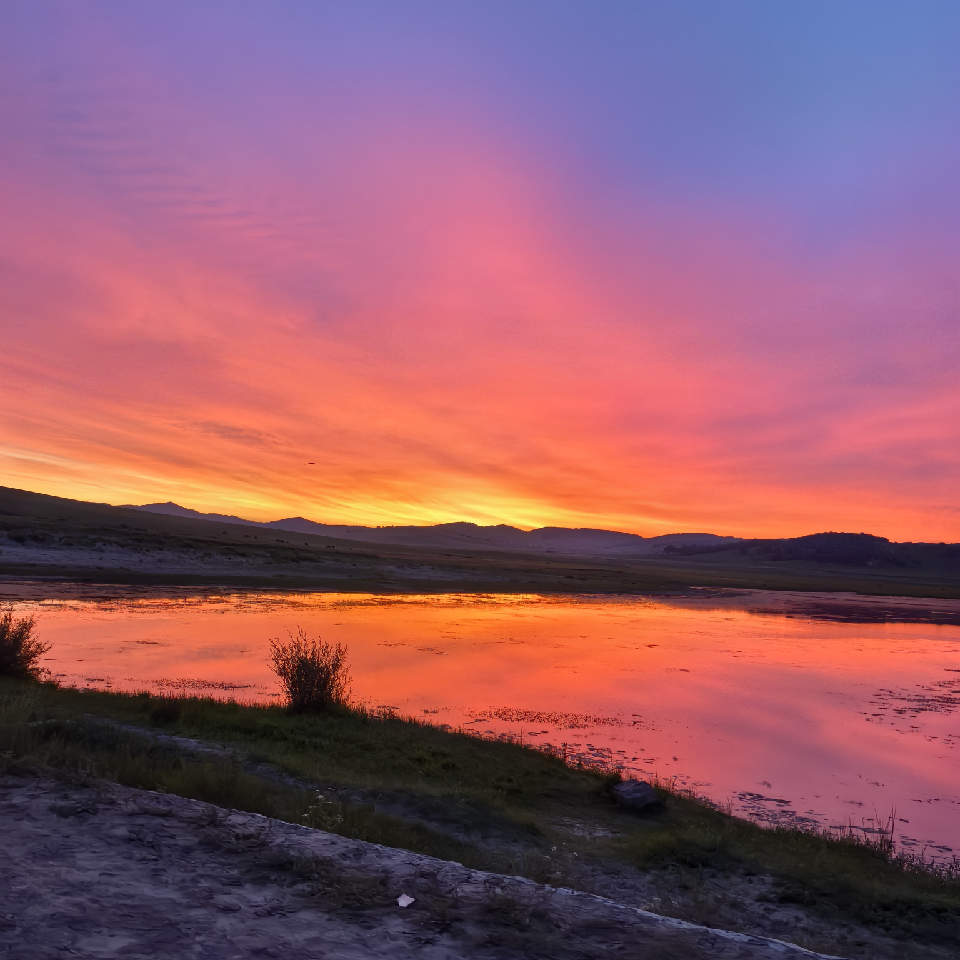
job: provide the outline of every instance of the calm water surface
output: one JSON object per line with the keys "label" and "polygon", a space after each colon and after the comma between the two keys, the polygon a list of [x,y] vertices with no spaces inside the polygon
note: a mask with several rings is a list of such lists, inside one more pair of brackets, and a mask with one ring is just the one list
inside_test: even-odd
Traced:
{"label": "calm water surface", "polygon": [[80,686],[195,692],[268,702],[278,694],[265,660],[269,640],[297,628],[349,646],[355,698],[489,736],[509,734],[534,744],[552,744],[587,759],[619,762],[638,773],[676,779],[763,822],[803,822],[870,829],[894,810],[900,843],[939,859],[960,848],[960,604],[899,601],[895,619],[922,622],[885,622],[883,602],[804,595],[694,592],[681,598],[548,598],[533,596],[377,596],[321,594],[223,594],[158,598],[130,595],[104,600],[57,599],[14,603],[17,611],[38,613],[42,638],[54,644],[47,665],[62,681]]}

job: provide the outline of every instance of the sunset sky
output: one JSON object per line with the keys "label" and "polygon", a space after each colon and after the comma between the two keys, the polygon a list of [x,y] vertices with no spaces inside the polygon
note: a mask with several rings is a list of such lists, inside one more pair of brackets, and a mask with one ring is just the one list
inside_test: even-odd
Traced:
{"label": "sunset sky", "polygon": [[111,504],[161,500],[263,520],[300,514],[319,521],[382,524],[450,521],[604,527],[651,535],[685,530],[761,537],[861,529],[900,540],[960,541],[960,2],[919,0],[535,2],[61,2],[32,0],[0,8],[0,484]]}

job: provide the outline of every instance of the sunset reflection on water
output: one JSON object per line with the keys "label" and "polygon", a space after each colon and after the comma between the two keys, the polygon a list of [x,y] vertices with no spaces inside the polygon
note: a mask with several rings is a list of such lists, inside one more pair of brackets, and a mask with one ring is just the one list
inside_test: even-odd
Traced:
{"label": "sunset reflection on water", "polygon": [[895,812],[900,843],[947,858],[960,848],[960,607],[954,612],[940,603],[941,622],[846,622],[802,615],[814,599],[781,594],[792,615],[761,594],[690,594],[682,597],[384,596],[323,594],[188,594],[176,596],[16,602],[18,611],[38,613],[41,637],[53,645],[46,665],[67,684],[128,690],[177,691],[274,703],[277,690],[266,660],[268,641],[300,626],[312,635],[349,645],[355,699],[486,736],[509,735],[577,757],[677,781],[760,821],[869,827]]}

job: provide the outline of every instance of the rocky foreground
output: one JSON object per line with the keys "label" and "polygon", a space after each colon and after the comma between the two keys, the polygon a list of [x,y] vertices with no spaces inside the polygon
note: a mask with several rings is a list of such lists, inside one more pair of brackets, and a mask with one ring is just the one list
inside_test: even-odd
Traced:
{"label": "rocky foreground", "polygon": [[234,958],[281,957],[285,960],[375,958],[570,958],[784,960],[825,957],[780,941],[700,927],[587,894],[465,868],[460,865],[181,798],[107,784],[89,786],[36,777],[6,777],[0,780],[0,817],[4,839],[0,855],[0,957],[39,960],[67,957],[230,960]]}

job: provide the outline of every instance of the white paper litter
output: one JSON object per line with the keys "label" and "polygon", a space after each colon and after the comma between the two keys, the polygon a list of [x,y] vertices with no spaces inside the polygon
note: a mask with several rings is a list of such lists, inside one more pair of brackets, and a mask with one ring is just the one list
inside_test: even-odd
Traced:
{"label": "white paper litter", "polygon": [[397,902],[399,906],[404,908],[415,902],[415,898],[409,896],[405,894],[401,894],[398,898]]}

